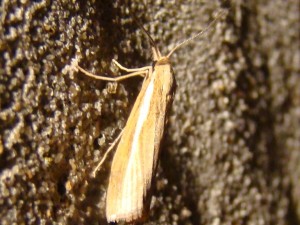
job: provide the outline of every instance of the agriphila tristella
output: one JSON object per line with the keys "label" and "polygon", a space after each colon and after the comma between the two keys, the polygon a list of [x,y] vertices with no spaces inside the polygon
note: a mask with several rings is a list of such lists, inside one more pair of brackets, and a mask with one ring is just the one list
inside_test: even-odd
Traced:
{"label": "agriphila tristella", "polygon": [[114,147],[119,142],[112,164],[107,193],[106,204],[106,216],[108,222],[115,222],[122,221],[131,222],[143,219],[148,212],[150,207],[150,193],[151,185],[157,167],[160,145],[163,136],[167,115],[172,103],[176,87],[176,83],[172,68],[169,61],[170,56],[180,47],[197,37],[206,33],[224,13],[220,12],[217,16],[205,29],[174,47],[167,56],[162,56],[155,43],[147,31],[141,27],[147,35],[152,45],[153,57],[153,65],[135,69],[128,69],[120,65],[117,61],[112,60],[120,69],[129,73],[115,78],[95,75],[85,70],[79,66],[75,60],[72,62],[75,69],[90,77],[101,80],[118,82],[135,76],[143,76],[144,80],[141,88],[129,117],[123,130],[109,148],[100,162],[94,171],[94,175],[104,161],[107,155]]}

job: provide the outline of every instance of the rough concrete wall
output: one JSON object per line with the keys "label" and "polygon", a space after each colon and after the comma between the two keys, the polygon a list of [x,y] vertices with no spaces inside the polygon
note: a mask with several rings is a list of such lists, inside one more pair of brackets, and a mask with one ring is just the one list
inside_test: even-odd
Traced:
{"label": "rough concrete wall", "polygon": [[148,224],[299,224],[300,214],[300,128],[300,104],[299,1],[233,1],[229,2],[209,1],[124,1],[21,1],[2,0],[1,4],[0,47],[0,199],[0,224],[105,224],[105,196],[112,155],[105,163],[94,179],[91,174],[107,148],[123,127],[139,90],[142,79],[134,78],[118,84],[115,94],[110,91],[111,84],[91,79],[81,74],[67,71],[71,59],[77,56],[81,66],[95,73],[111,75],[117,72],[110,62],[114,58],[127,67],[140,67],[151,63],[151,55],[147,39],[128,13],[128,8],[153,35],[163,53],[167,53],[176,42],[192,35],[207,25],[219,10],[227,12],[207,35],[180,49],[172,58],[178,86],[161,154],[161,158],[154,189],[154,196]]}

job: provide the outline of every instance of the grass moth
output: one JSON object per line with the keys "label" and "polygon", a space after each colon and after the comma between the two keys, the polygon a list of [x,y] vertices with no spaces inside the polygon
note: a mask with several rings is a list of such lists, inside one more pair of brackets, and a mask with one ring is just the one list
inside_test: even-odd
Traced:
{"label": "grass moth", "polygon": [[163,137],[167,116],[171,106],[176,87],[176,83],[174,75],[169,59],[176,49],[208,31],[221,15],[220,12],[217,17],[203,30],[192,37],[180,43],[166,56],[162,56],[148,32],[142,27],[141,27],[147,35],[152,45],[153,59],[153,65],[135,69],[127,69],[114,60],[113,61],[120,69],[129,73],[115,78],[95,75],[85,70],[78,65],[77,61],[73,60],[73,67],[88,76],[96,79],[108,81],[120,81],[135,76],[143,76],[144,80],[140,91],[124,128],[114,142],[109,148],[93,173],[97,171],[104,161],[107,155],[119,141],[112,163],[106,200],[106,216],[108,222],[116,222],[120,221],[133,222],[143,219],[149,210],[151,197],[151,186],[158,162],[161,141]]}

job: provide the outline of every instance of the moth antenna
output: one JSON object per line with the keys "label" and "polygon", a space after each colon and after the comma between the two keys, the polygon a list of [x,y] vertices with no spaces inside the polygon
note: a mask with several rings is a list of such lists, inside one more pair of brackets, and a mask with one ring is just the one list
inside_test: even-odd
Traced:
{"label": "moth antenna", "polygon": [[179,48],[183,45],[186,44],[194,39],[207,33],[220,18],[225,14],[225,10],[221,10],[223,11],[219,12],[215,19],[214,19],[210,22],[208,26],[207,26],[202,30],[193,36],[185,40],[178,44],[171,50],[167,56],[167,58],[171,58],[169,57]]}
{"label": "moth antenna", "polygon": [[135,21],[138,25],[145,33],[149,39],[150,43],[152,46],[153,51],[154,55],[154,59],[156,60],[160,58],[161,58],[161,54],[155,42],[148,31],[146,30],[142,24],[138,21],[136,17],[133,16],[133,17]]}

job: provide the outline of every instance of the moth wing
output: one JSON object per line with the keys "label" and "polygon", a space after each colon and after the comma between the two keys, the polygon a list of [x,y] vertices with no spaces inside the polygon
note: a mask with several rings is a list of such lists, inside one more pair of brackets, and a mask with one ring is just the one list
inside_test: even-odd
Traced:
{"label": "moth wing", "polygon": [[147,202],[148,198],[147,194],[150,188],[152,179],[154,175],[157,164],[157,160],[160,144],[163,134],[165,122],[165,116],[170,97],[174,79],[172,74],[166,77],[170,81],[166,88],[165,80],[157,77],[154,71],[151,77],[145,81],[124,129],[123,135],[118,146],[113,160],[107,193],[106,210],[107,220],[110,222],[123,220],[130,221],[140,219],[149,207]]}

